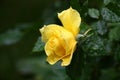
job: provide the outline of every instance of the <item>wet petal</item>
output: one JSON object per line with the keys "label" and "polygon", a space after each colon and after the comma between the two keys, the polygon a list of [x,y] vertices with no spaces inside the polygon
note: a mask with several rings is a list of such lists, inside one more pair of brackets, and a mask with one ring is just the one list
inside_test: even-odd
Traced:
{"label": "wet petal", "polygon": [[81,18],[79,12],[78,12],[70,7],[69,9],[65,10],[60,13],[58,13],[58,16],[62,23],[64,27],[64,28],[73,33],[74,36],[76,37],[79,32],[79,27],[81,22]]}
{"label": "wet petal", "polygon": [[53,37],[49,39],[45,46],[45,51],[47,56],[48,56],[47,60],[50,64],[54,64],[59,60],[65,55],[65,50],[61,44],[60,43],[58,39],[54,37]]}
{"label": "wet petal", "polygon": [[[74,50],[76,46],[77,40],[76,42],[75,38],[72,33],[68,31],[62,27],[58,25],[53,24],[51,25],[45,26],[41,29],[40,30],[42,35],[42,39],[45,43],[46,41],[45,50],[48,57],[47,60],[50,64],[54,64],[55,63],[59,60],[63,58],[64,58],[63,60],[64,64],[63,62],[63,66],[69,64],[71,60],[72,56],[70,55],[73,54]],[[70,58],[68,57],[70,59],[65,58],[67,56],[69,55],[71,56]]]}
{"label": "wet petal", "polygon": [[50,24],[52,25],[47,25],[46,27],[46,25],[40,29],[40,30],[42,37],[42,41],[47,42],[49,38],[51,38],[53,36],[59,36],[60,35],[60,31],[64,30],[65,29],[61,26],[54,24]]}
{"label": "wet petal", "polygon": [[62,62],[61,66],[68,66],[70,63],[72,59],[73,54],[76,48],[76,44],[73,44],[73,45],[70,50],[70,54],[65,56],[62,58]]}
{"label": "wet petal", "polygon": [[63,59],[62,57],[62,62],[61,66],[68,66],[70,63],[72,58],[69,54],[67,57],[66,55]]}

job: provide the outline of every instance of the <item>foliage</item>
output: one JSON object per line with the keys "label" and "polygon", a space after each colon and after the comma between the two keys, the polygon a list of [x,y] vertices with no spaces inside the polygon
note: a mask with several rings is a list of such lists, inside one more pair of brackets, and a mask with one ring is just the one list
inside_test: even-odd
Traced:
{"label": "foliage", "polygon": [[[47,1],[49,0],[39,1],[35,0],[35,1],[30,0],[30,5],[26,9],[25,4],[26,6],[29,4],[22,2],[16,2],[13,0],[14,2],[8,5],[9,2],[3,3],[9,6],[4,7],[4,9],[0,8],[0,10],[4,13],[0,13],[1,15],[6,16],[4,18],[1,16],[2,21],[1,22],[0,26],[2,26],[0,30],[1,31],[0,38],[0,61],[1,65],[0,70],[0,80],[119,80],[120,78],[120,38],[119,34],[120,28],[120,0],[55,0]],[[41,28],[43,24],[55,23],[61,25],[61,23],[57,18],[56,12],[57,13],[61,11],[70,7],[70,6],[79,11],[80,15],[81,15],[82,21],[80,28],[80,34],[84,34],[88,29],[92,29],[86,36],[79,38],[76,51],[74,53],[71,64],[69,66],[65,67],[61,67],[59,63],[56,64],[52,66],[47,63],[45,59],[46,59],[46,56],[44,50],[44,44],[41,40],[40,37],[39,28]],[[16,13],[11,20],[5,21],[8,19],[4,19],[7,15],[9,16],[13,14],[11,13],[7,14],[6,12],[12,10],[10,11],[14,11],[12,7],[8,8],[12,4],[16,3],[14,6],[20,6],[16,4],[18,4],[22,4],[20,12],[17,9]],[[29,8],[31,4],[37,7],[31,7],[31,8],[30,12],[29,9]],[[13,20],[18,15],[18,19]],[[16,21],[16,23],[15,23],[11,21]],[[28,10],[29,12],[24,12]],[[37,2],[39,3],[37,6]],[[21,13],[21,14],[17,14],[17,13]],[[36,3],[34,2],[37,1]],[[26,16],[28,17],[23,17]]]}

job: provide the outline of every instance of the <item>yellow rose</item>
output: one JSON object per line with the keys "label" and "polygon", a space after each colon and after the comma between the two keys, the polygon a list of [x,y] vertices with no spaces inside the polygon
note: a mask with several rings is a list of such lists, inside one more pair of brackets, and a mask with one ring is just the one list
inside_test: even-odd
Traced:
{"label": "yellow rose", "polygon": [[61,21],[63,25],[63,27],[55,24],[51,24],[43,27],[43,28],[40,29],[40,31],[42,35],[42,41],[46,43],[45,46],[45,50],[47,57],[48,55],[47,61],[51,64],[55,64],[57,61],[62,60],[62,64],[60,65],[64,66],[68,66],[70,63],[74,52],[76,48],[76,42],[77,44],[76,37],[79,32],[79,28],[81,21],[80,14],[75,10],[70,7],[69,9],[65,10],[60,13],[58,13],[58,17]]}

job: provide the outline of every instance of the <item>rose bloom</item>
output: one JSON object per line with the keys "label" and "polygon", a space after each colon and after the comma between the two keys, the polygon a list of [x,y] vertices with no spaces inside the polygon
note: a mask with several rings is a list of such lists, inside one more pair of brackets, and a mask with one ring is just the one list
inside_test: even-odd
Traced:
{"label": "rose bloom", "polygon": [[53,65],[53,63],[54,65],[57,61],[62,60],[61,66],[68,66],[70,63],[72,59],[73,54],[76,48],[77,41],[76,40],[76,36],[78,35],[80,27],[79,29],[79,27],[81,22],[81,18],[79,13],[75,10],[70,7],[69,9],[65,10],[60,13],[58,13],[58,17],[62,23],[64,25],[62,26],[54,24],[46,25],[40,29],[40,30],[42,37],[42,41],[46,43],[45,46],[45,50],[47,57],[48,55],[47,59],[48,63]]}

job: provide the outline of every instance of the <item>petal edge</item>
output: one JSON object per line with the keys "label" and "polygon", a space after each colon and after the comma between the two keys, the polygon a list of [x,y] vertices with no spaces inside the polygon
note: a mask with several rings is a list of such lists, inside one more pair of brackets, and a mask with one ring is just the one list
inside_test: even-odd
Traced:
{"label": "petal edge", "polygon": [[79,12],[77,10],[73,9],[72,8],[71,6],[69,9],[65,10],[60,13],[58,13],[58,17],[62,23],[64,27],[64,28],[73,33],[74,36],[76,37],[76,36],[79,32],[79,27],[81,22],[81,18]]}

